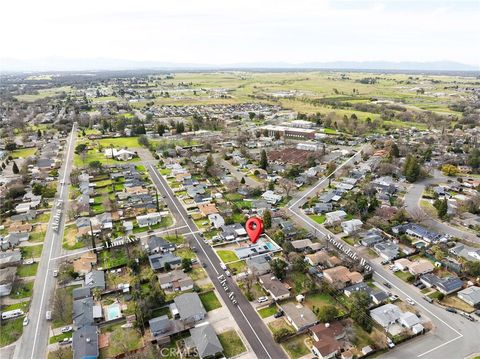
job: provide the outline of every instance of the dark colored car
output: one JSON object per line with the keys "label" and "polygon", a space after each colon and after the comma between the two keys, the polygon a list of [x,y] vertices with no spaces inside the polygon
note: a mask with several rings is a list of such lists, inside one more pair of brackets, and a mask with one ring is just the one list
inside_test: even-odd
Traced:
{"label": "dark colored car", "polygon": [[388,288],[392,288],[392,287],[388,282],[384,282],[383,285]]}
{"label": "dark colored car", "polygon": [[274,314],[274,318],[279,318],[283,316],[284,315],[283,311],[279,311]]}
{"label": "dark colored car", "polygon": [[447,306],[446,311],[453,313],[457,313],[457,310],[453,308],[449,307],[448,308]]}
{"label": "dark colored car", "polygon": [[208,267],[207,266],[207,265],[204,261],[202,264],[203,269],[204,268]]}

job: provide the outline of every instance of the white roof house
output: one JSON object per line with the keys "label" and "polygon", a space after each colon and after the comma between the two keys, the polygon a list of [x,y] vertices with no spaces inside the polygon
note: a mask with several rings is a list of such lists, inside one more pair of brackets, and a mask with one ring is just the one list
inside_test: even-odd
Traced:
{"label": "white roof house", "polygon": [[475,286],[471,286],[458,292],[457,295],[458,297],[470,305],[473,306],[480,304],[480,287]]}
{"label": "white roof house", "polygon": [[114,158],[118,160],[129,160],[133,158],[136,155],[135,152],[129,151],[125,149],[122,149],[118,150],[114,148],[109,148],[105,149],[104,154],[106,158]]}
{"label": "white roof house", "polygon": [[329,212],[325,214],[326,218],[325,223],[330,224],[341,222],[347,215],[347,213],[346,212],[342,210],[338,210],[338,211]]}
{"label": "white roof house", "polygon": [[262,195],[262,198],[271,204],[276,204],[281,201],[283,197],[281,195],[277,194],[270,190],[266,190]]}
{"label": "white roof house", "polygon": [[357,219],[351,219],[353,220],[346,221],[341,223],[341,226],[345,234],[349,235],[361,229],[363,225],[363,223],[361,220]]}

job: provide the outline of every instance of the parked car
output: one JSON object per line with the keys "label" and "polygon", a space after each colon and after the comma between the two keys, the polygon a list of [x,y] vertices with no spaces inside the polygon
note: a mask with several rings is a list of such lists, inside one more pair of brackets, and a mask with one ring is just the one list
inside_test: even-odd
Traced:
{"label": "parked car", "polygon": [[425,284],[421,283],[418,287],[418,289],[420,289],[421,290],[426,288]]}
{"label": "parked car", "polygon": [[265,296],[261,296],[263,297],[260,297],[257,299],[258,303],[263,303],[268,301],[268,297]]}
{"label": "parked car", "polygon": [[476,315],[480,317],[480,310],[476,310],[475,313]]}
{"label": "parked car", "polygon": [[46,320],[48,321],[52,320],[52,312],[50,311],[46,311]]}
{"label": "parked car", "polygon": [[231,274],[229,270],[226,270],[225,273],[228,277],[231,277]]}
{"label": "parked car", "polygon": [[59,344],[62,345],[66,345],[72,343],[72,339],[71,337],[69,338],[64,338],[64,339],[59,341]]}
{"label": "parked car", "polygon": [[207,266],[207,265],[204,261],[202,264],[203,269],[204,268],[208,267]]}
{"label": "parked car", "polygon": [[383,282],[383,285],[388,288],[392,288],[392,286],[387,282]]}
{"label": "parked car", "polygon": [[423,296],[422,298],[428,302],[431,303],[433,303],[433,299],[427,296]]}
{"label": "parked car", "polygon": [[62,333],[67,333],[72,331],[73,330],[72,326],[65,326],[67,327],[63,327],[61,330]]}
{"label": "parked car", "polygon": [[283,316],[284,315],[283,311],[279,311],[274,314],[274,318],[279,318]]}
{"label": "parked car", "polygon": [[409,297],[406,298],[407,303],[411,305],[415,305],[415,302]]}
{"label": "parked car", "polygon": [[58,270],[54,270],[53,272],[53,276],[56,277],[58,277],[59,271]]}
{"label": "parked car", "polygon": [[197,253],[198,251],[196,247],[192,246],[191,248],[194,253]]}
{"label": "parked car", "polygon": [[453,313],[457,313],[457,310],[454,308],[448,307],[444,309],[447,311]]}
{"label": "parked car", "polygon": [[27,326],[29,323],[29,319],[26,315],[23,320],[23,326]]}

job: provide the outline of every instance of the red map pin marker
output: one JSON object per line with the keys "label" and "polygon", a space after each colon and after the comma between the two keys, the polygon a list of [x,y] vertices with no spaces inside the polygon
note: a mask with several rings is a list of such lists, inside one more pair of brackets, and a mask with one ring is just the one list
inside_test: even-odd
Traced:
{"label": "red map pin marker", "polygon": [[246,230],[251,242],[255,244],[258,239],[263,231],[263,222],[260,218],[256,217],[252,217],[247,220],[246,225]]}

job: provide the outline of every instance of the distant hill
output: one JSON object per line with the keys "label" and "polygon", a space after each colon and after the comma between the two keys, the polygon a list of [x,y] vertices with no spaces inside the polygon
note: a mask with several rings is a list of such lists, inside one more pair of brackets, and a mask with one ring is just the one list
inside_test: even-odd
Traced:
{"label": "distant hill", "polygon": [[365,70],[408,71],[480,71],[480,66],[476,66],[450,61],[420,62],[405,62],[371,61],[360,62],[352,61],[318,62],[310,62],[297,64],[281,62],[238,63],[221,65],[188,63],[176,63],[152,61],[135,61],[119,59],[98,58],[94,59],[70,59],[55,57],[38,59],[24,60],[5,58],[0,59],[0,72],[20,72],[69,71],[136,70],[146,69],[171,70],[208,70],[243,69],[282,70],[302,69]]}

